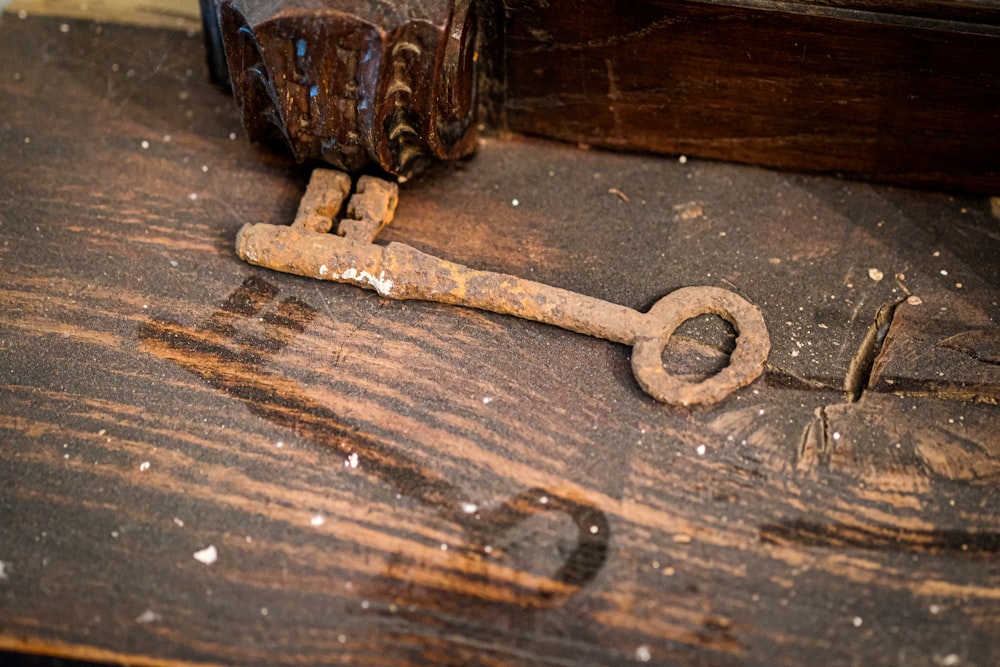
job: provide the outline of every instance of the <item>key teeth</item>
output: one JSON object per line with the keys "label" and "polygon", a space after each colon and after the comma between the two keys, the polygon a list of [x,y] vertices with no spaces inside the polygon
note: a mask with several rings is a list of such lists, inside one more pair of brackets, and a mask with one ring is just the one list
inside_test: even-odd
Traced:
{"label": "key teeth", "polygon": [[292,225],[316,232],[325,233],[332,229],[334,221],[351,189],[351,179],[349,175],[337,170],[317,168],[313,171]]}
{"label": "key teeth", "polygon": [[341,221],[338,233],[343,236],[357,240],[372,242],[383,228],[392,221],[398,201],[398,184],[371,176],[362,176],[358,181],[355,193],[348,202],[347,211],[348,218]]}
{"label": "key teeth", "polygon": [[[330,169],[318,168],[313,171],[293,222],[291,226],[319,233],[328,233],[334,226],[336,218],[347,198],[347,217],[341,220],[338,226],[337,233],[353,240],[372,242],[381,230],[392,221],[398,201],[398,184],[371,176],[363,176],[359,178],[354,194],[348,198],[351,188],[351,177],[344,172]],[[239,239],[236,247],[240,251]],[[246,259],[241,251],[240,256]]]}

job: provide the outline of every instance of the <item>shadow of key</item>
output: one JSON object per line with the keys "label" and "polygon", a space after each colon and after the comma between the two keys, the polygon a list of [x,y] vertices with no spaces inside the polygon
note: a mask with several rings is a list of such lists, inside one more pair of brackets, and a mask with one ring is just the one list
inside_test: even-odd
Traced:
{"label": "shadow of key", "polygon": [[[242,402],[251,412],[293,432],[303,439],[365,460],[364,470],[394,487],[400,493],[419,501],[462,528],[467,542],[449,550],[428,550],[432,555],[426,563],[411,563],[391,573],[392,578],[426,579],[418,570],[441,570],[458,579],[442,583],[443,592],[454,590],[474,591],[491,601],[522,608],[548,607],[568,599],[594,578],[606,562],[611,531],[606,515],[573,492],[532,488],[492,507],[470,512],[460,489],[396,450],[345,422],[333,411],[309,397],[299,383],[266,370],[265,366],[317,317],[316,309],[293,297],[275,303],[279,289],[259,277],[248,277],[200,326],[190,327],[165,319],[152,319],[139,329],[143,350],[174,363],[202,378],[207,384]],[[560,512],[571,520],[576,532],[572,547],[558,552],[559,566],[549,574],[530,573],[504,564],[502,549],[493,549],[519,526],[538,514]],[[489,588],[479,585],[484,580],[490,581]]]}

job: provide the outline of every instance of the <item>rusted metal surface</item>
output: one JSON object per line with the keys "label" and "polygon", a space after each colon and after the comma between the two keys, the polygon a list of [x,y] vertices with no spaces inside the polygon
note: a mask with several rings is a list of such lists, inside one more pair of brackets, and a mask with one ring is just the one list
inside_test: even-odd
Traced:
{"label": "rusted metal surface", "polygon": [[333,225],[334,218],[338,214],[343,203],[350,193],[352,183],[349,175],[341,171],[321,169],[316,169],[311,174],[309,184],[300,202],[293,226],[316,232],[329,232]]}
{"label": "rusted metal surface", "polygon": [[[664,296],[646,313],[581,294],[502,273],[481,271],[429,255],[404,244],[375,245],[372,241],[379,230],[392,216],[397,196],[396,185],[365,176],[365,189],[352,197],[347,209],[361,219],[341,222],[341,235],[316,233],[317,225],[297,222],[292,225],[246,224],[237,235],[236,248],[239,256],[247,262],[287,273],[352,284],[371,289],[388,298],[425,300],[485,310],[549,324],[583,334],[633,346],[632,369],[641,387],[659,401],[677,405],[714,404],[760,376],[771,346],[760,310],[735,293],[716,287],[687,287]],[[739,337],[729,365],[718,374],[694,384],[665,372],[661,356],[674,330],[686,320],[705,314],[715,314],[732,323]],[[314,175],[303,201],[322,201],[324,197],[310,192],[330,179]],[[313,218],[319,214],[315,206],[302,206],[298,215]]]}
{"label": "rusted metal surface", "polygon": [[318,159],[352,172],[374,163],[393,174],[409,174],[428,158],[451,159],[471,153],[475,147],[475,77],[478,33],[477,5],[469,0],[355,0],[335,3],[324,0],[208,0],[206,11],[216,19],[224,46],[229,78],[248,133],[253,141],[283,140],[299,161]]}
{"label": "rusted metal surface", "polygon": [[[644,316],[644,330],[638,334],[634,343],[631,363],[635,377],[646,392],[664,402],[687,405],[716,403],[737,389],[754,381],[761,373],[770,350],[770,340],[761,312],[749,302],[731,291],[708,286],[682,288],[668,294],[655,303]],[[672,334],[685,321],[704,314],[715,314],[732,324],[738,335],[736,347],[731,354],[729,365],[718,373],[698,383],[687,382],[666,372],[661,358]]]}
{"label": "rusted metal surface", "polygon": [[349,238],[372,242],[381,230],[392,221],[398,201],[398,184],[371,176],[362,176],[358,181],[356,191],[348,202],[347,217],[340,222],[339,234]]}

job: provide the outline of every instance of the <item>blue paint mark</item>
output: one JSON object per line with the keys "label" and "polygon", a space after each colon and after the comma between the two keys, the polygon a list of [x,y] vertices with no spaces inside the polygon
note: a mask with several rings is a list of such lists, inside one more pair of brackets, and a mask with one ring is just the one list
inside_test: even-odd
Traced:
{"label": "blue paint mark", "polygon": [[376,50],[376,44],[370,41],[361,61],[363,63],[368,63],[375,56]]}
{"label": "blue paint mark", "polygon": [[305,57],[307,49],[307,43],[304,38],[300,38],[296,40],[296,53],[297,57],[301,58]]}
{"label": "blue paint mark", "polygon": [[314,98],[318,96],[319,93],[319,89],[318,85],[313,85],[310,89],[309,93],[310,97]]}
{"label": "blue paint mark", "polygon": [[359,110],[366,110],[368,107],[368,102],[367,98],[364,97],[363,96],[358,105]]}

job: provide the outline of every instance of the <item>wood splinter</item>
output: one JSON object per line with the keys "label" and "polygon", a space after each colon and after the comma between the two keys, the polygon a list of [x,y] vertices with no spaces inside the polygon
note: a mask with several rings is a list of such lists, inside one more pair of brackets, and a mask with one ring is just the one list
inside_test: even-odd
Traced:
{"label": "wood splinter", "polygon": [[[315,170],[293,225],[247,224],[237,233],[236,248],[240,258],[252,264],[297,275],[352,284],[374,290],[385,298],[425,300],[474,308],[549,324],[580,333],[633,346],[632,368],[639,385],[657,400],[674,405],[713,404],[760,376],[770,349],[768,333],[759,309],[729,290],[708,286],[682,288],[664,296],[646,313],[581,294],[505,274],[477,270],[420,252],[405,244],[376,245],[373,241],[379,230],[392,219],[398,195],[396,184],[365,176],[348,205],[349,219],[341,221],[337,234],[320,233],[332,227],[329,211],[338,211],[349,188],[341,186],[346,177]],[[716,314],[731,323],[739,336],[728,367],[701,382],[689,382],[665,372],[661,357],[671,335],[682,322],[704,314]]]}

